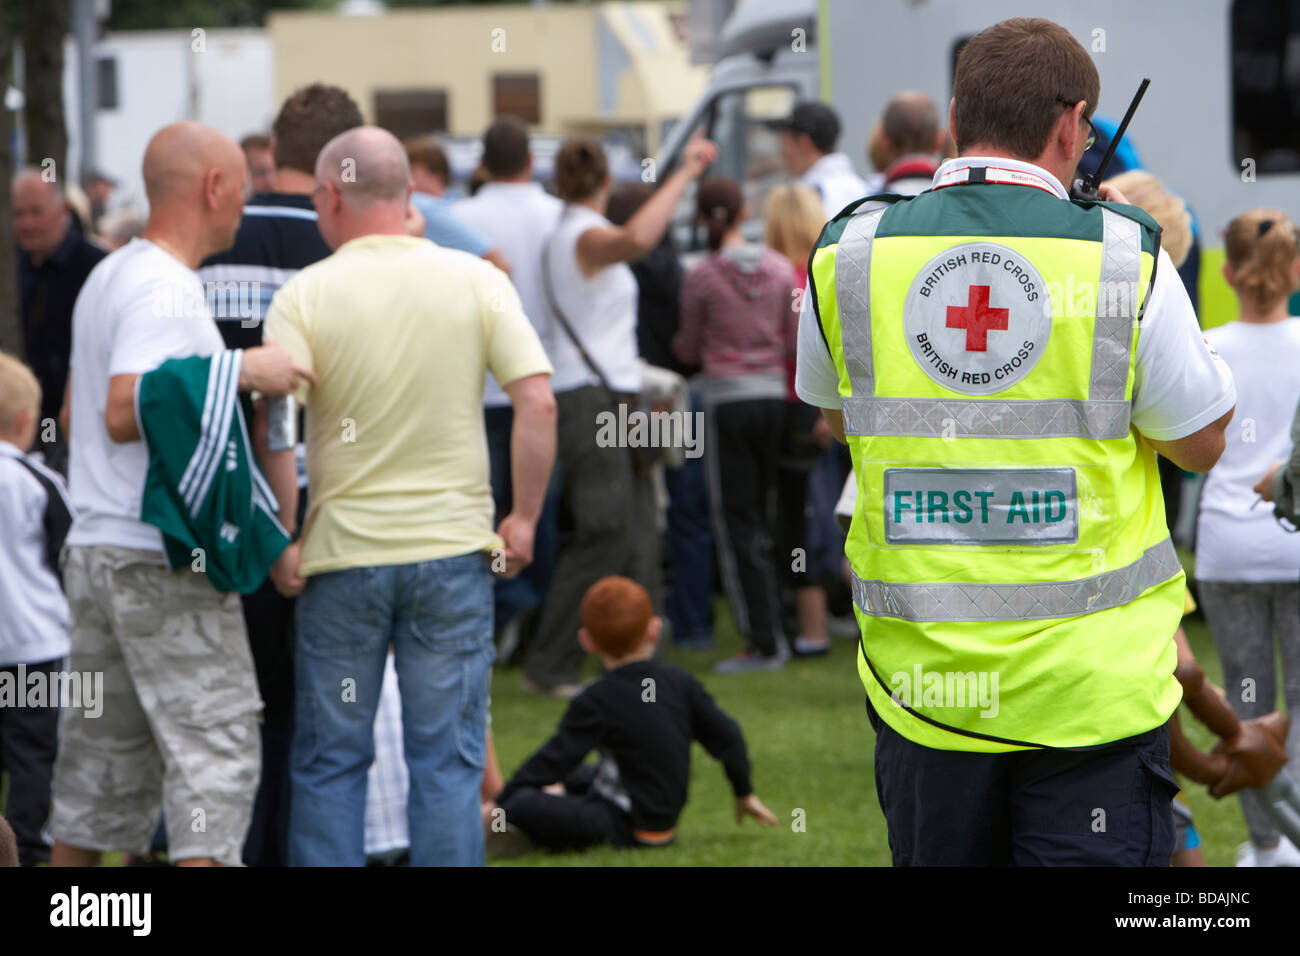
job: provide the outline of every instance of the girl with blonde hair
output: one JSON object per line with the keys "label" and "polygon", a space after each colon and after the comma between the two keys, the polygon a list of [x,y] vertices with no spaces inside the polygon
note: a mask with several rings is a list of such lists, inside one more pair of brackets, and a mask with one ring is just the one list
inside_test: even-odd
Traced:
{"label": "girl with blonde hair", "polygon": [[805,281],[808,260],[825,221],[825,217],[820,199],[814,189],[799,183],[786,183],[770,189],[764,204],[764,243],[770,248],[784,255],[795,269],[801,282]]}
{"label": "girl with blonde hair", "polygon": [[[1198,597],[1222,663],[1224,687],[1233,709],[1241,719],[1262,716],[1275,708],[1279,681],[1292,719],[1286,748],[1293,765],[1300,759],[1300,631],[1300,535],[1287,534],[1267,508],[1260,507],[1251,485],[1277,460],[1287,457],[1291,421],[1300,400],[1300,320],[1289,315],[1286,303],[1300,276],[1300,237],[1293,222],[1279,210],[1254,209],[1231,220],[1225,235],[1227,260],[1222,272],[1240,300],[1240,320],[1207,332],[1206,338],[1231,368],[1238,393],[1236,413],[1227,431],[1225,452],[1205,479],[1197,527],[1196,570]],[[1281,834],[1257,791],[1245,790],[1239,796],[1251,840],[1238,849],[1238,866],[1300,865],[1300,852]],[[1281,646],[1282,675],[1275,666],[1275,641]]]}
{"label": "girl with blonde hair", "polygon": [[1145,211],[1155,219],[1162,229],[1161,246],[1169,255],[1175,267],[1180,269],[1188,254],[1193,243],[1192,218],[1185,202],[1182,198],[1169,192],[1158,178],[1144,170],[1130,170],[1107,180],[1106,184],[1118,189],[1126,198],[1129,203]]}
{"label": "girl with blonde hair", "polygon": [[[776,492],[778,553],[785,555],[808,544],[807,525],[808,488],[813,468],[832,443],[829,429],[818,410],[801,402],[794,391],[796,357],[793,352],[788,356],[786,400],[781,446],[777,462]],[[799,182],[780,185],[770,190],[764,204],[765,244],[788,259],[795,271],[796,283],[790,307],[798,309],[807,279],[807,264],[825,220],[821,201],[815,191]],[[826,591],[816,583],[815,561],[809,561],[804,572],[792,571],[790,560],[780,563],[783,586],[793,592],[798,632],[791,649],[798,656],[820,655],[829,652]]]}

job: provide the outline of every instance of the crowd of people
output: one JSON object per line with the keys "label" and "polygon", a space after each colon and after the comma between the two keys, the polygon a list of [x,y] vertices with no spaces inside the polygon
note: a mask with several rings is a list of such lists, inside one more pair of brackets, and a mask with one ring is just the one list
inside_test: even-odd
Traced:
{"label": "crowd of people", "polygon": [[[894,96],[869,138],[874,177],[863,181],[839,146],[840,120],[827,105],[803,102],[774,127],[790,181],[756,197],[733,179],[708,175],[718,148],[698,134],[662,182],[614,184],[599,141],[572,137],[557,152],[553,184],[536,181],[526,125],[502,116],[485,131],[472,194],[454,200],[450,163],[434,135],[401,141],[370,125],[343,89],[318,83],[288,97],[269,132],[235,141],[190,121],[161,129],[142,154],[148,215],[94,213],[34,168],[12,180],[26,355],[0,358],[0,674],[102,674],[103,714],[72,706],[0,706],[0,767],[9,775],[8,818],[22,864],[93,865],[105,850],[189,864],[326,865],[402,859],[416,865],[483,862],[486,843],[659,845],[671,840],[684,803],[693,738],[723,764],[741,816],[776,824],[753,792],[744,735],[692,676],[654,660],[659,645],[704,652],[715,647],[715,574],[746,649],[715,666],[720,675],[781,668],[797,657],[829,654],[834,634],[858,638],[839,514],[853,514],[849,458],[822,415],[795,395],[796,356],[809,260],[826,220],[865,195],[922,193],[955,150],[933,101],[914,91]],[[1290,417],[1300,401],[1300,322],[1286,308],[1300,273],[1297,227],[1280,210],[1250,210],[1229,225],[1225,274],[1240,300],[1240,320],[1208,334],[1237,379],[1239,432],[1204,486],[1196,543],[1197,591],[1231,688],[1253,679],[1255,695],[1228,695],[1241,718],[1271,711],[1280,684],[1289,709],[1300,707],[1300,543],[1250,498],[1289,500]],[[489,688],[493,662],[520,667],[527,689],[572,701],[554,738],[507,778],[491,745]],[[703,455],[665,462],[662,449],[597,441],[600,416],[654,407],[646,383],[665,374],[685,413],[703,415]],[[1193,243],[1187,206],[1148,172],[1130,171],[1114,185],[1161,224],[1164,248],[1179,266]],[[1300,865],[1300,857],[1249,792],[1241,800],[1250,834],[1243,863]],[[702,253],[677,248],[673,216],[689,200]],[[231,561],[249,583],[240,595],[213,584]],[[583,685],[588,656],[599,656],[605,676]],[[647,685],[665,707],[638,710]],[[1286,679],[1272,676],[1276,632]]]}

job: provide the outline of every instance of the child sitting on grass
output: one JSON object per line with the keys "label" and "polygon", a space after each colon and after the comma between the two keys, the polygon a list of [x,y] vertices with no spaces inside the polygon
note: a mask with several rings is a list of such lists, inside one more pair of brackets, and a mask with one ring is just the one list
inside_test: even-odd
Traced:
{"label": "child sitting on grass", "polygon": [[[593,584],[581,601],[579,641],[589,653],[600,653],[607,672],[572,700],[555,734],[517,771],[497,797],[482,807],[489,853],[498,856],[514,855],[536,845],[553,850],[578,849],[605,843],[621,846],[665,845],[674,839],[676,823],[687,799],[692,739],[697,740],[723,765],[735,796],[737,824],[748,815],[772,827],[778,822],[752,791],[746,745],[739,725],[719,708],[696,678],[680,667],[651,659],[662,628],[644,588],[627,578],[609,575]],[[601,759],[595,766],[582,763],[589,752],[597,749]]]}

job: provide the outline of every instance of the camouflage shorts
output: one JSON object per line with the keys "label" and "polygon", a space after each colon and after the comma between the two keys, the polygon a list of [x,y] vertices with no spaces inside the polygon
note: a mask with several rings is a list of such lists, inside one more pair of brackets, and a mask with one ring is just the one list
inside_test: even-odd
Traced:
{"label": "camouflage shorts", "polygon": [[262,707],[238,594],[216,592],[204,573],[165,570],[155,553],[112,547],[69,547],[66,552],[64,575],[70,610],[70,668],[103,673],[102,714],[91,718],[82,709],[65,708],[61,715],[59,750],[55,766],[51,830],[57,841],[85,849],[147,852],[163,809],[171,860],[206,857],[228,864],[239,864],[260,774],[261,748],[258,718]]}

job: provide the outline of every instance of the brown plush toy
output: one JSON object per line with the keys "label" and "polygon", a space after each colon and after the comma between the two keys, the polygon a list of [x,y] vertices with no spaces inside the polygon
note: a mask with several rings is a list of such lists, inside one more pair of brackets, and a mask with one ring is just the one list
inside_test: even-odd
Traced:
{"label": "brown plush toy", "polygon": [[1175,675],[1184,690],[1184,701],[1192,715],[1220,738],[1209,754],[1201,753],[1183,736],[1177,714],[1171,718],[1171,767],[1198,783],[1209,784],[1209,794],[1218,799],[1246,788],[1264,788],[1286,764],[1285,740],[1289,726],[1288,716],[1276,711],[1262,717],[1241,721],[1231,709],[1222,690],[1207,681],[1180,628],[1176,635],[1178,662]]}

